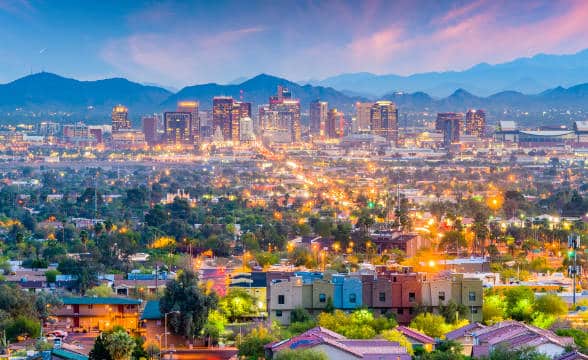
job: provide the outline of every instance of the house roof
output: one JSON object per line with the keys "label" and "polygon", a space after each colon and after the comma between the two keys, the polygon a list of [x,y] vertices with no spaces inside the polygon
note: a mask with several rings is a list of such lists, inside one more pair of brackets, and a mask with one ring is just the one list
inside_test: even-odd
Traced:
{"label": "house roof", "polygon": [[348,353],[358,358],[367,359],[380,359],[384,360],[391,359],[397,359],[399,355],[405,358],[409,358],[406,349],[397,343],[386,340],[360,340],[348,339],[337,333],[321,327],[316,327],[290,339],[274,342],[266,345],[265,348],[277,352],[286,349],[300,349],[323,345],[331,346]]}
{"label": "house roof", "polygon": [[62,300],[64,305],[137,305],[141,304],[141,300],[119,297],[63,297]]}
{"label": "house roof", "polygon": [[476,330],[485,328],[486,326],[476,322],[477,323],[472,323],[459,328],[449,332],[445,334],[445,338],[448,340],[454,340],[462,337]]}
{"label": "house roof", "polygon": [[577,351],[573,351],[561,355],[558,357],[554,359],[556,360],[588,360],[588,355],[583,354]]}
{"label": "house roof", "polygon": [[160,303],[157,299],[153,301],[147,301],[141,317],[141,320],[160,320],[163,316],[160,310]]}
{"label": "house roof", "polygon": [[403,326],[399,326],[395,329],[397,330],[407,337],[407,338],[415,340],[420,343],[425,344],[435,344],[435,339],[424,334],[416,330]]}
{"label": "house roof", "polygon": [[62,349],[54,349],[53,351],[52,349],[52,354],[57,357],[68,360],[88,360],[88,356],[73,352]]}

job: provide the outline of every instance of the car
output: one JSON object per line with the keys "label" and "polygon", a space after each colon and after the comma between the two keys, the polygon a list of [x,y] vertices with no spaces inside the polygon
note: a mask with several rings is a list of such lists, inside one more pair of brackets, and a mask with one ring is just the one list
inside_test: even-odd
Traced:
{"label": "car", "polygon": [[48,335],[52,335],[57,338],[63,339],[67,338],[68,334],[67,331],[61,330],[56,330],[49,332]]}

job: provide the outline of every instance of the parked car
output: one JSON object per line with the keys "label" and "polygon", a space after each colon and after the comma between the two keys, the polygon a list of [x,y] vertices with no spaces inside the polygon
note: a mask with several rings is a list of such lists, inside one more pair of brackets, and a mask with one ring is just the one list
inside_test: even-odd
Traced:
{"label": "parked car", "polygon": [[46,335],[50,336],[51,335],[57,338],[59,338],[63,340],[66,338],[67,338],[68,334],[67,331],[59,330],[55,330],[50,332]]}

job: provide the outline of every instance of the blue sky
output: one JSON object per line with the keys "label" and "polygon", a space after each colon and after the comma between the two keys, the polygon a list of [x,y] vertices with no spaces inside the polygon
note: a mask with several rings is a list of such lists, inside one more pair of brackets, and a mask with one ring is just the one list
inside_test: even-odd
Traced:
{"label": "blue sky", "polygon": [[296,80],[319,79],[342,73],[366,71],[381,74],[389,73],[406,74],[430,71],[461,70],[481,62],[496,63],[539,53],[573,53],[588,47],[588,1],[580,0],[557,1],[539,0],[510,1],[504,0],[444,1],[429,0],[337,1],[276,0],[272,1],[132,1],[0,0],[0,82],[7,82],[30,73],[43,70],[86,80],[119,76],[146,83],[155,83],[178,88],[192,84],[210,82],[223,83],[264,72]]}

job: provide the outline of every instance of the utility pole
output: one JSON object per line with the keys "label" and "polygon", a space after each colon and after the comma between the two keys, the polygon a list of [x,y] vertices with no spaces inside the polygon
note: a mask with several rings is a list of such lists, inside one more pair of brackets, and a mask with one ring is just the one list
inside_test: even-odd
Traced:
{"label": "utility pole", "polygon": [[577,251],[580,247],[580,235],[572,233],[572,234],[568,235],[568,244],[569,248],[568,253],[568,259],[573,259],[573,265],[568,265],[568,274],[573,277],[573,308],[575,311],[576,305],[576,298],[577,276],[578,271],[579,273],[579,268],[577,264]]}

